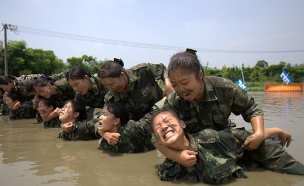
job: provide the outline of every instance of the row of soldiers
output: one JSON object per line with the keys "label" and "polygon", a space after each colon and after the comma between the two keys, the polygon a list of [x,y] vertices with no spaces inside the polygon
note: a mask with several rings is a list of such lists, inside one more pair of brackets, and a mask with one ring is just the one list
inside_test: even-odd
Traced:
{"label": "row of soldiers", "polygon": [[[229,80],[219,77],[212,77],[204,76],[204,70],[198,59],[195,50],[189,49],[185,51],[174,54],[171,58],[168,68],[162,64],[142,63],[128,69],[123,68],[124,64],[122,60],[115,58],[102,64],[98,73],[91,75],[79,66],[75,66],[67,71],[50,76],[39,74],[16,77],[0,76],[0,86],[5,92],[5,102],[10,110],[9,118],[27,118],[27,114],[33,110],[31,117],[37,116],[45,127],[61,127],[60,138],[67,140],[88,140],[99,139],[100,149],[113,151],[119,153],[130,153],[150,151],[156,148],[168,158],[160,167],[159,172],[160,180],[180,180],[203,181],[207,183],[223,183],[233,176],[240,177],[246,177],[241,166],[235,164],[244,160],[259,164],[270,170],[286,173],[304,175],[304,166],[287,153],[283,147],[291,142],[291,134],[278,128],[264,129],[263,111],[250,95],[245,91]],[[250,122],[253,129],[252,132],[235,128],[235,124],[229,119],[231,113],[242,116],[246,122]],[[281,145],[267,137],[275,134],[280,135]],[[159,81],[164,82],[164,87],[160,86]]]}

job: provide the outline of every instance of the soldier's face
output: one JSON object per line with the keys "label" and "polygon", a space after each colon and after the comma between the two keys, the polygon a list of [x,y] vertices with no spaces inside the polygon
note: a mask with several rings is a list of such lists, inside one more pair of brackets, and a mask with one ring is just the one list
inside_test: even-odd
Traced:
{"label": "soldier's face", "polygon": [[89,89],[89,85],[90,87],[91,83],[88,76],[86,75],[84,79],[69,79],[69,84],[73,89],[75,91],[81,94],[81,95],[85,95],[88,91]]}
{"label": "soldier's face", "polygon": [[53,106],[50,106],[50,107],[46,105],[45,105],[43,101],[39,101],[38,107],[37,111],[38,109],[39,114],[43,117],[45,117],[49,115],[53,112],[54,109]]}
{"label": "soldier's face", "polygon": [[127,83],[128,83],[127,77],[125,73],[123,71],[121,75],[121,76],[113,78],[113,77],[100,78],[101,83],[105,86],[110,90],[121,93],[122,92],[124,92],[128,87]]}
{"label": "soldier's face", "polygon": [[69,102],[67,103],[66,103],[59,113],[59,120],[63,122],[63,123],[70,122],[74,121],[76,115],[73,110],[72,105],[72,104],[73,103]]}
{"label": "soldier's face", "polygon": [[16,103],[18,101],[13,101],[10,97],[6,97],[5,99],[5,103],[6,103],[9,109],[12,109]]}
{"label": "soldier's face", "polygon": [[120,119],[115,117],[113,114],[108,111],[107,107],[104,107],[101,112],[101,116],[99,118],[99,122],[98,129],[104,132],[117,132],[117,130],[116,129],[118,124],[120,124]]}
{"label": "soldier's face", "polygon": [[202,71],[200,71],[199,76],[199,80],[197,79],[195,74],[181,69],[176,69],[178,70],[175,70],[169,74],[169,78],[173,88],[179,95],[180,96],[187,101],[195,100],[196,101],[201,101],[203,97],[204,93],[203,84],[201,80],[202,80],[203,75]]}
{"label": "soldier's face", "polygon": [[170,113],[172,112],[166,111],[159,113],[154,119],[152,124],[153,130],[155,134],[158,139],[164,146],[174,148],[172,149],[177,149],[177,146],[179,146],[182,144],[179,144],[180,140],[184,138],[184,134],[183,129],[180,124],[178,118],[177,118]]}
{"label": "soldier's face", "polygon": [[49,86],[43,86],[45,87],[41,86],[37,86],[36,85],[35,90],[37,94],[38,95],[43,96],[41,97],[47,98],[47,99],[51,97],[51,91]]}

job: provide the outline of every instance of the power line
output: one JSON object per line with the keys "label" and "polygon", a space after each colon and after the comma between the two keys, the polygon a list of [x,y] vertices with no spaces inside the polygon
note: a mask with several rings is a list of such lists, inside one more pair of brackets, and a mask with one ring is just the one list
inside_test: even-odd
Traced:
{"label": "power line", "polygon": [[[109,44],[114,45],[131,46],[129,47],[146,48],[154,49],[169,50],[183,50],[188,47],[171,46],[165,45],[160,45],[145,43],[134,42],[128,41],[110,39],[87,36],[65,33],[52,31],[39,29],[20,26],[18,26],[20,32],[38,35],[53,37],[67,39],[82,41],[97,43]],[[234,53],[251,54],[272,53],[295,53],[304,52],[304,50],[291,50],[269,51],[261,51],[239,50],[229,50],[213,49],[195,48],[198,52],[211,53]]]}

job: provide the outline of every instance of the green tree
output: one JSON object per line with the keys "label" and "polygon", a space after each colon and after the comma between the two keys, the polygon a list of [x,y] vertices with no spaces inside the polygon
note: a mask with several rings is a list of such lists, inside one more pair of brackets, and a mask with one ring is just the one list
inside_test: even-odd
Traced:
{"label": "green tree", "polygon": [[261,60],[257,61],[257,62],[255,66],[262,67],[263,68],[268,66],[268,62],[267,62],[264,60]]}

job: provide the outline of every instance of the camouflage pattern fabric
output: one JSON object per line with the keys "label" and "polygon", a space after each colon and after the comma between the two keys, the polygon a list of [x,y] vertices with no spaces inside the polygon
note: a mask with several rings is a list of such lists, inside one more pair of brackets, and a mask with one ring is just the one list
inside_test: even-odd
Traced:
{"label": "camouflage pattern fabric", "polygon": [[[190,134],[195,133],[207,128],[211,128],[220,131],[233,126],[233,125],[229,119],[230,114],[241,115],[246,122],[250,122],[250,119],[256,116],[262,116],[263,112],[259,105],[255,102],[253,98],[248,95],[246,91],[241,88],[236,84],[226,79],[218,77],[203,77],[204,85],[204,92],[205,96],[203,101],[201,103],[197,103],[194,101],[186,101],[173,92],[164,103],[164,107],[168,107],[174,110],[180,118],[180,119],[184,121],[186,125],[185,131]],[[297,161],[275,142],[270,139],[266,139],[256,150],[244,152],[244,158],[257,162],[264,167],[277,172],[303,175],[303,165]],[[150,118],[146,117],[147,118],[141,120],[142,125],[146,125]],[[156,141],[154,134],[152,137],[152,142]]]}
{"label": "camouflage pattern fabric", "polygon": [[[151,142],[150,138],[150,134],[144,129],[142,127],[138,126],[133,123],[128,123],[124,125],[123,125],[119,128],[118,133],[121,135],[119,141],[116,145],[109,145],[106,139],[101,138],[99,142],[101,150],[105,150],[114,152],[119,153],[132,153],[145,152],[150,151],[155,149],[155,148]],[[97,128],[98,124],[97,122],[96,126]]]}
{"label": "camouflage pattern fabric", "polygon": [[25,101],[20,103],[20,108],[16,110],[11,110],[9,114],[9,119],[22,119],[35,118],[36,116],[36,110],[33,109],[33,105],[31,101]]}
{"label": "camouflage pattern fabric", "polygon": [[76,91],[75,100],[78,100],[82,102],[87,106],[89,106],[92,108],[103,108],[104,104],[104,96],[107,94],[108,90],[99,80],[96,73],[91,78],[90,76],[90,81],[92,85],[92,90],[89,90],[84,96],[77,92]]}
{"label": "camouflage pattern fabric", "polygon": [[121,101],[125,103],[126,107],[131,114],[133,120],[138,120],[151,110],[152,106],[158,101],[162,99],[163,95],[163,92],[156,80],[162,79],[163,80],[168,77],[166,67],[162,64],[157,64],[143,63],[126,70],[129,81],[129,89],[130,93],[126,95],[117,92],[111,91],[108,92],[105,97],[105,102],[108,103],[117,102]]}
{"label": "camouflage pattern fabric", "polygon": [[14,89],[10,90],[18,93],[21,99],[21,101],[28,101],[32,99],[33,97],[33,95],[30,95],[26,90],[26,84],[31,80],[35,78],[39,78],[45,75],[43,74],[33,74],[29,75],[21,75],[20,77],[16,77],[16,79],[14,81]]}
{"label": "camouflage pattern fabric", "polygon": [[82,141],[98,139],[96,135],[95,137],[95,125],[97,121],[98,123],[98,118],[95,119],[79,121],[75,122],[71,133],[67,133],[63,131],[59,133],[58,139],[59,138],[71,141],[84,140]]}
{"label": "camouflage pattern fabric", "polygon": [[227,182],[229,178],[236,177],[246,178],[247,177],[241,168],[235,164],[236,160],[235,152],[236,146],[236,142],[234,137],[229,129],[221,131],[217,131],[210,129],[206,129],[194,134],[186,135],[189,141],[189,145],[188,150],[194,151],[198,153],[197,158],[197,163],[193,166],[188,168],[181,165],[167,158],[164,162],[160,165],[158,174],[160,179],[164,181],[170,181],[181,180],[193,182],[202,182],[210,184],[218,184]]}
{"label": "camouflage pattern fabric", "polygon": [[269,170],[282,173],[298,175],[304,175],[304,165],[298,161],[293,158],[279,143],[279,141],[275,141],[271,138],[266,139],[262,143],[257,149],[250,151],[244,151],[241,146],[249,135],[251,135],[251,133],[243,128],[236,129],[232,128],[231,131],[236,138],[238,153],[240,157],[242,157],[238,163],[242,166],[251,167],[256,167],[256,164],[260,165],[264,167]]}
{"label": "camouflage pattern fabric", "polygon": [[57,74],[53,74],[49,76],[52,80],[56,81],[60,79],[65,78],[65,74],[70,70],[66,70],[62,72]]}
{"label": "camouflage pattern fabric", "polygon": [[67,80],[65,79],[67,78],[62,78],[56,81],[55,82],[53,86],[55,90],[60,94],[56,95],[52,95],[52,97],[56,100],[62,105],[64,105],[64,102],[68,100],[73,100],[75,97],[75,92],[70,85],[69,85]]}
{"label": "camouflage pattern fabric", "polygon": [[61,126],[61,120],[60,122],[59,117],[56,117],[51,120],[49,121],[42,121],[42,126],[43,124],[44,128],[60,128]]}
{"label": "camouflage pattern fabric", "polygon": [[6,104],[1,104],[0,106],[1,114],[4,115],[8,115],[10,112],[10,110]]}

